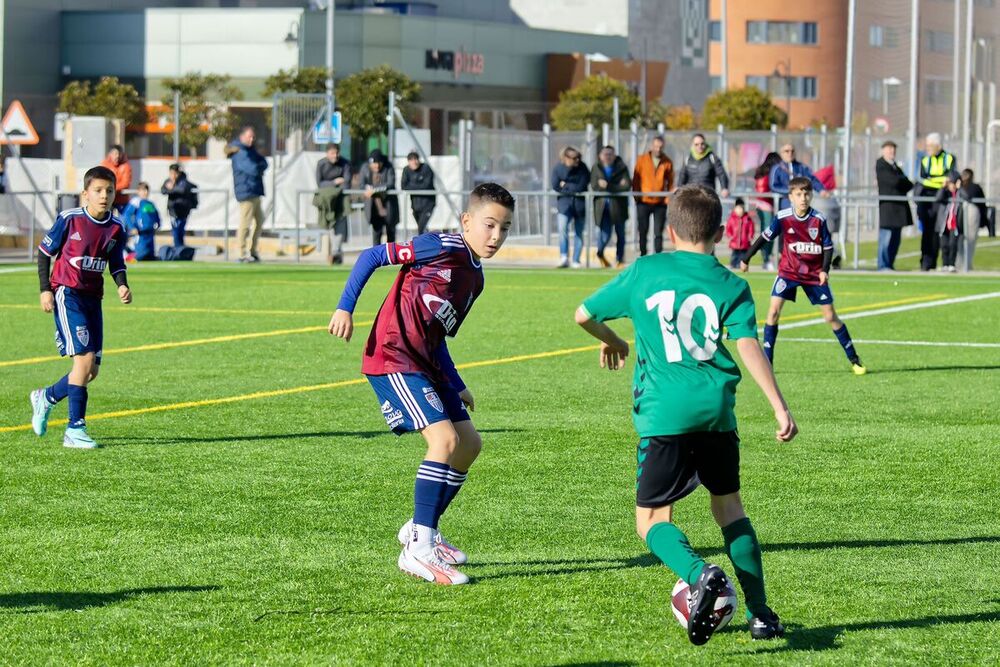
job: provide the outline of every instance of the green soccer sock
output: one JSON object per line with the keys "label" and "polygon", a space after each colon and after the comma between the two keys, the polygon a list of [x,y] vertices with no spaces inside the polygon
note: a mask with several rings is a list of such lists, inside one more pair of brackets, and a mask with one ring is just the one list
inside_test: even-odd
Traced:
{"label": "green soccer sock", "polygon": [[705,565],[705,561],[694,551],[684,533],[672,523],[666,522],[660,522],[651,527],[646,536],[646,543],[650,550],[669,568],[690,585],[694,584]]}
{"label": "green soccer sock", "polygon": [[765,589],[760,545],[756,534],[749,518],[744,517],[722,528],[727,553],[734,566],[739,583],[743,591],[746,603],[748,619],[764,612],[767,604]]}

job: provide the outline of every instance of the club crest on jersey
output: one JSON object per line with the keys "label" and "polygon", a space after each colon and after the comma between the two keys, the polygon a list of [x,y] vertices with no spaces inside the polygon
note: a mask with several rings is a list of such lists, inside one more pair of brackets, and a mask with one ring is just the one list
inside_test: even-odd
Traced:
{"label": "club crest on jersey", "polygon": [[107,266],[107,260],[89,256],[81,256],[79,257],[73,257],[68,260],[73,267],[83,271],[89,271],[99,273],[103,273]]}
{"label": "club crest on jersey", "polygon": [[808,233],[810,238],[815,241],[819,234],[819,228],[814,226],[808,228]]}
{"label": "club crest on jersey", "polygon": [[452,275],[451,269],[443,269],[438,271],[437,270],[437,275],[442,278],[446,282],[450,283]]}
{"label": "club crest on jersey", "polygon": [[453,305],[448,301],[430,294],[423,294],[422,299],[425,305],[429,310],[442,324],[446,332],[450,334],[457,327],[457,313]]}
{"label": "club crest on jersey", "polygon": [[397,245],[396,250],[397,257],[400,263],[406,263],[412,261],[414,257],[413,249],[411,245]]}
{"label": "club crest on jersey", "polygon": [[432,407],[440,413],[444,413],[444,406],[437,392],[432,387],[424,387],[423,389],[424,397]]}
{"label": "club crest on jersey", "polygon": [[90,340],[89,335],[89,329],[85,326],[77,326],[75,330],[76,336],[77,338],[84,347],[88,345]]}

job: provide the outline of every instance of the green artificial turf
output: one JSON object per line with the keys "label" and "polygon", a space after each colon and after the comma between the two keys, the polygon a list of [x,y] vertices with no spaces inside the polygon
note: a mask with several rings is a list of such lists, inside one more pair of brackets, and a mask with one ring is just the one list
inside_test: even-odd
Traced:
{"label": "green artificial turf", "polygon": [[[1000,388],[1000,299],[993,298],[847,320],[870,374],[855,378],[826,324],[783,329],[776,350],[777,376],[802,430],[795,442],[779,445],[766,401],[748,378],[738,396],[744,501],[763,544],[769,600],[789,629],[785,640],[751,643],[742,613],[705,647],[692,647],[671,614],[667,599],[676,578],[649,554],[633,532],[635,437],[630,420],[630,371],[616,374],[598,369],[596,351],[582,351],[472,367],[462,373],[478,400],[474,420],[483,433],[484,452],[441,525],[447,537],[470,554],[471,585],[451,589],[422,583],[398,573],[395,534],[411,511],[413,477],[424,450],[419,435],[391,436],[368,384],[320,385],[358,379],[366,325],[347,346],[324,332],[347,273],[322,267],[179,265],[132,266],[133,307],[105,300],[105,355],[100,378],[91,386],[89,431],[105,447],[97,452],[64,449],[58,424],[42,440],[25,430],[0,432],[0,626],[5,664],[414,664],[624,665],[703,664],[992,664],[1000,641],[1000,525],[997,518]],[[572,321],[575,306],[613,273],[493,269],[487,265],[486,290],[450,349],[458,364],[573,349],[593,344]],[[56,380],[70,365],[54,356],[52,316],[39,312],[34,271],[0,273],[0,428],[29,423],[28,391]],[[841,311],[854,313],[999,291],[992,277],[833,273],[832,286]],[[702,489],[677,506],[676,519],[702,554],[732,572]],[[385,268],[372,279],[359,305],[357,322],[371,321],[395,272]],[[755,271],[749,276],[762,316],[773,276]],[[129,348],[277,331],[286,333],[135,351]],[[863,340],[994,344],[988,347],[878,345]],[[784,311],[788,325],[819,315],[802,300]],[[203,400],[207,405],[147,411]],[[285,389],[288,393],[254,398],[251,394]]]}

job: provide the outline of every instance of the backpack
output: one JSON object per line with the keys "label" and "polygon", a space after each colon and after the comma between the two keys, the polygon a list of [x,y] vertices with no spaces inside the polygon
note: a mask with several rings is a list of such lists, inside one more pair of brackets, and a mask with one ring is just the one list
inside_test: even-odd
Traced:
{"label": "backpack", "polygon": [[195,248],[186,246],[178,248],[170,246],[161,246],[158,252],[158,256],[161,261],[189,261],[193,260],[195,252]]}
{"label": "backpack", "polygon": [[190,188],[188,195],[188,201],[190,205],[190,210],[197,209],[199,205],[198,186],[192,182],[188,181]]}

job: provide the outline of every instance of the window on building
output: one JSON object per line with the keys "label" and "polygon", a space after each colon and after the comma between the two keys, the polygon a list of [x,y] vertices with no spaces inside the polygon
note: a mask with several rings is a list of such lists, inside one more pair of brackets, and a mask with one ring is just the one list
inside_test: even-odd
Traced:
{"label": "window on building", "polygon": [[945,79],[926,79],[923,86],[925,103],[932,105],[942,105],[951,104],[952,94],[952,81]]}
{"label": "window on building", "polygon": [[871,46],[879,48],[884,47],[885,43],[885,27],[878,25],[871,25],[869,28],[869,43]]}
{"label": "window on building", "polygon": [[721,21],[710,21],[708,26],[709,30],[709,38],[711,42],[721,42],[722,36]]}
{"label": "window on building", "polygon": [[883,83],[882,79],[872,79],[869,83],[868,97],[872,101],[881,101],[883,92]]}
{"label": "window on building", "polygon": [[753,44],[818,44],[818,25],[814,22],[764,21],[747,21],[747,42]]}
{"label": "window on building", "polygon": [[817,77],[805,77],[795,76],[788,78],[780,76],[767,75],[763,76],[746,76],[746,86],[754,86],[777,99],[788,97],[795,99],[816,99],[818,95]]}
{"label": "window on building", "polygon": [[952,33],[942,31],[926,30],[924,42],[928,51],[940,53],[952,53],[954,48],[954,42]]}

